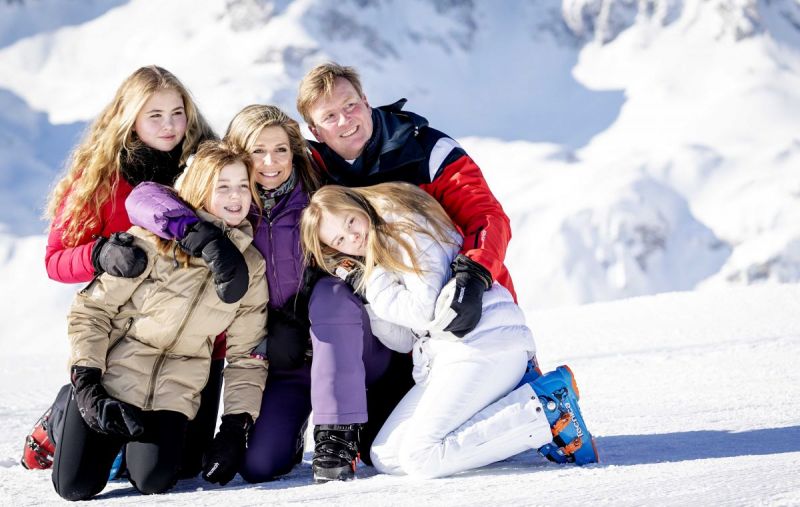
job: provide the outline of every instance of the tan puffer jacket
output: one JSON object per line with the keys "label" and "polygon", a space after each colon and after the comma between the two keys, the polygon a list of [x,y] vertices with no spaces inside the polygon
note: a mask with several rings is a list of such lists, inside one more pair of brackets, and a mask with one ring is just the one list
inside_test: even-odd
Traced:
{"label": "tan puffer jacket", "polygon": [[[249,286],[246,295],[236,304],[225,304],[216,294],[211,273],[202,259],[192,258],[188,267],[176,267],[174,258],[157,253],[155,235],[136,226],[128,231],[135,236],[135,243],[148,253],[148,267],[142,275],[134,279],[118,278],[104,274],[77,295],[68,318],[68,331],[72,346],[71,364],[99,368],[104,371],[102,383],[110,395],[145,410],[168,410],[180,412],[193,420],[199,407],[200,393],[207,381],[214,339],[220,333],[227,330],[227,363],[224,373],[224,414],[247,412],[255,419],[258,415],[267,372],[267,362],[250,357],[250,352],[266,334],[266,307],[268,296],[264,259],[252,245],[252,226],[246,221],[236,228],[225,228],[229,237],[243,253],[249,269]],[[222,226],[222,222],[209,214],[200,212],[201,218]]]}

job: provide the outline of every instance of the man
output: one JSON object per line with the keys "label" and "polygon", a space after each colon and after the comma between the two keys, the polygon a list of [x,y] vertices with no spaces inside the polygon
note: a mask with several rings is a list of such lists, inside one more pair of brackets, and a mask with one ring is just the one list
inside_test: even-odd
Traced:
{"label": "man", "polygon": [[[370,106],[355,69],[328,62],[309,71],[300,83],[297,107],[318,142],[311,142],[315,150],[314,156],[330,182],[347,186],[366,186],[388,181],[402,181],[418,185],[440,202],[464,236],[463,249],[452,266],[456,291],[451,307],[457,315],[446,329],[461,337],[473,329],[480,319],[483,294],[496,279],[514,295],[511,278],[503,262],[511,234],[509,220],[489,188],[478,166],[453,139],[429,126],[425,118],[402,109],[406,99],[376,109]],[[315,453],[312,465],[316,481],[352,478],[358,449],[358,437],[361,432],[361,456],[367,459],[371,442],[383,421],[410,386],[388,393],[362,373],[376,370],[363,350],[380,346],[367,328],[363,328],[364,335],[351,325],[348,332],[332,323],[326,337],[312,331],[314,358],[312,365],[312,401],[315,417]],[[336,308],[336,316],[311,314],[311,322],[367,322],[363,307],[336,303],[342,299],[341,282],[326,281],[315,289],[316,306]],[[353,411],[352,399],[342,403],[342,398],[366,389],[368,406]],[[391,384],[391,376],[378,373],[384,384]],[[349,404],[349,411],[326,409]]]}
{"label": "man", "polygon": [[[353,68],[328,63],[315,67],[302,79],[296,106],[318,142],[312,142],[332,182],[348,186],[366,186],[388,181],[403,181],[419,185],[439,201],[464,235],[463,262],[478,270],[482,268],[516,297],[508,270],[503,264],[507,246],[511,236],[510,223],[500,204],[491,192],[478,166],[452,138],[428,126],[426,119],[414,113],[401,111],[406,99],[373,110],[362,90],[358,75]],[[455,309],[459,316],[448,330],[462,335],[474,328],[480,317],[482,291],[475,290],[467,304]]]}

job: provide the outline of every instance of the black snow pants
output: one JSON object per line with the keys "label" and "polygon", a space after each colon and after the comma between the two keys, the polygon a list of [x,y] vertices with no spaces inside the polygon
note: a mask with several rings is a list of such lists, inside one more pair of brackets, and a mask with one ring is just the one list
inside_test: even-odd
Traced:
{"label": "black snow pants", "polygon": [[128,441],[122,438],[98,433],[89,428],[81,417],[74,400],[70,397],[66,409],[60,441],[56,447],[52,477],[55,490],[62,498],[72,501],[89,499],[101,492],[106,485],[113,462],[123,445],[126,445],[126,460],[130,481],[137,490],[144,494],[163,493],[176,484],[181,463],[182,449],[187,428],[187,417],[179,412],[169,411],[142,411],[144,433],[134,441]]}
{"label": "black snow pants", "polygon": [[223,378],[223,373],[225,359],[213,359],[211,363],[210,372],[207,383],[201,393],[201,400],[199,409],[194,419],[189,422],[186,434],[182,462],[179,474],[180,479],[195,477],[201,471],[203,454],[207,451],[214,437],[220,403]]}

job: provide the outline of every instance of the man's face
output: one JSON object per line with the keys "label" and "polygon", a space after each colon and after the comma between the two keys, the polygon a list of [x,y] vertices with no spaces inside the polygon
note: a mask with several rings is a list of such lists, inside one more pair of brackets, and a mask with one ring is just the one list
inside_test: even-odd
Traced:
{"label": "man's face", "polygon": [[339,155],[347,160],[353,160],[361,154],[366,144],[372,135],[373,127],[370,107],[365,96],[360,96],[350,82],[343,78],[336,78],[331,96],[320,98],[310,109],[310,115],[313,125],[309,129],[319,142],[324,143]]}

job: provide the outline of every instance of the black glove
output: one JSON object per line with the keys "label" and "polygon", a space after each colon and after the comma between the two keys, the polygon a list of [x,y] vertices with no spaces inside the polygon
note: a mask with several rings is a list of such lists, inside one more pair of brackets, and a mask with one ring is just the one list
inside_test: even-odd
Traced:
{"label": "black glove", "polygon": [[456,290],[450,308],[456,312],[456,316],[445,329],[458,337],[462,337],[473,330],[479,322],[482,314],[482,303],[483,293],[492,286],[492,276],[486,268],[462,254],[459,254],[452,263],[451,267],[456,283]]}
{"label": "black glove", "polygon": [[308,309],[313,288],[320,279],[329,275],[325,271],[314,266],[306,266],[303,272],[299,291],[278,309],[268,308],[268,335],[251,351],[251,356],[269,359],[270,367],[285,369],[292,369],[299,368],[306,360],[310,359],[311,349],[309,345],[310,333],[310,326]]}
{"label": "black glove", "polygon": [[222,415],[220,428],[203,459],[203,471],[202,476],[206,481],[224,486],[233,479],[243,463],[247,442],[248,433],[253,424],[253,418],[246,413]]}
{"label": "black glove", "polygon": [[311,294],[317,282],[323,278],[329,276],[327,272],[315,266],[305,266],[302,276],[301,286],[294,298],[289,298],[292,303],[292,310],[297,319],[307,321],[308,319],[308,307],[310,302]]}
{"label": "black glove", "polygon": [[121,436],[127,439],[132,439],[142,434],[144,430],[141,420],[140,410],[136,407],[111,397],[101,385],[102,372],[99,368],[79,366],[73,366],[71,370],[71,376],[73,388],[73,398],[83,419],[90,428],[98,433]]}
{"label": "black glove", "polygon": [[[299,320],[286,309],[280,309],[269,309],[267,324],[268,333],[267,338],[266,357],[269,362],[270,368],[282,369],[295,369],[301,367],[305,362],[310,345],[310,322]],[[294,303],[293,298],[287,303]]]}
{"label": "black glove", "polygon": [[136,278],[146,269],[148,260],[145,251],[133,244],[134,238],[130,233],[124,232],[112,233],[111,238],[97,237],[90,256],[96,275],[105,272],[115,277]]}
{"label": "black glove", "polygon": [[249,272],[243,255],[220,228],[208,222],[200,221],[188,227],[185,236],[178,243],[182,250],[195,257],[201,257],[207,264],[212,273],[217,294],[222,301],[230,304],[235,303],[243,297],[247,291],[249,283]]}

